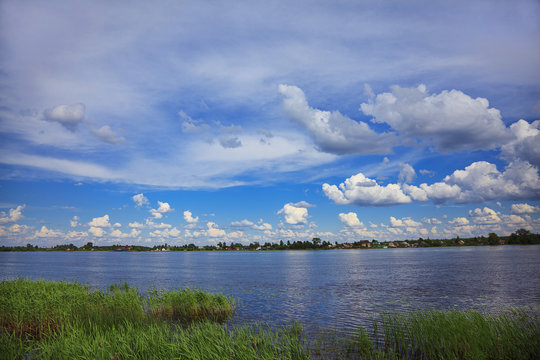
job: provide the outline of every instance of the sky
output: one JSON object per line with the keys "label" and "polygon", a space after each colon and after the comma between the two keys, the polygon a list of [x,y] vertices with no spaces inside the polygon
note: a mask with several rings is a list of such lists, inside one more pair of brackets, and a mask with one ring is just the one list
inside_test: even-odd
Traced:
{"label": "sky", "polygon": [[71,1],[4,1],[0,2],[0,245],[112,244],[169,245],[295,241],[316,238],[333,242],[486,236],[492,232],[505,236],[521,228],[540,233],[540,2],[532,0],[502,1]]}

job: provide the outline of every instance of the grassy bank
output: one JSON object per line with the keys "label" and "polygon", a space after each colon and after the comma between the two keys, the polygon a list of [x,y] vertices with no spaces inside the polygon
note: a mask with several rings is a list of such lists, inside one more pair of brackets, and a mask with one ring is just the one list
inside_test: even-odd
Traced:
{"label": "grassy bank", "polygon": [[266,359],[535,359],[540,357],[540,321],[530,312],[514,311],[498,315],[486,315],[473,311],[424,311],[407,314],[388,314],[374,320],[371,330],[359,329],[355,337],[322,332],[318,337],[307,339],[298,323],[280,330],[272,330],[261,326],[228,328],[221,323],[234,312],[234,302],[222,295],[214,295],[200,290],[162,291],[155,289],[143,296],[138,289],[125,284],[110,287],[107,291],[93,290],[87,286],[75,283],[20,280],[0,282],[0,359]]}

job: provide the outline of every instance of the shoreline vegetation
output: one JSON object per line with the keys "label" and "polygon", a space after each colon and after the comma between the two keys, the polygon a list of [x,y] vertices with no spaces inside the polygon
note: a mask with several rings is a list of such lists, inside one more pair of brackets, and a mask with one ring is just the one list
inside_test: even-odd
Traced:
{"label": "shoreline vegetation", "polygon": [[0,246],[0,251],[139,251],[229,251],[250,251],[273,250],[322,250],[355,249],[402,248],[435,247],[483,246],[516,245],[523,245],[540,244],[540,234],[536,234],[524,229],[520,229],[508,236],[499,236],[495,233],[490,233],[487,237],[483,236],[468,238],[436,239],[424,239],[380,242],[376,240],[361,240],[342,243],[324,241],[317,237],[313,238],[312,241],[303,241],[271,243],[267,242],[263,244],[255,242],[248,245],[232,242],[228,244],[224,242],[219,242],[215,245],[198,246],[194,244],[188,244],[180,246],[172,246],[167,244],[157,245],[152,247],[136,245],[123,245],[119,244],[113,245],[97,246],[90,242],[80,247],[70,244],[57,245],[53,247],[38,247],[38,245],[26,244],[26,246]]}
{"label": "shoreline vegetation", "polygon": [[229,326],[224,321],[234,314],[235,300],[194,289],[164,291],[153,289],[143,296],[137,288],[124,284],[111,286],[104,292],[82,284],[41,280],[17,279],[0,282],[0,359],[73,359],[77,358],[116,359],[310,359],[534,359],[540,356],[540,321],[533,312],[516,309],[495,315],[469,311],[420,311],[404,314],[384,314],[375,320],[371,329],[359,328],[353,336],[328,333],[322,333],[314,339],[307,338],[298,322],[277,330],[262,325],[248,326],[243,325]]}

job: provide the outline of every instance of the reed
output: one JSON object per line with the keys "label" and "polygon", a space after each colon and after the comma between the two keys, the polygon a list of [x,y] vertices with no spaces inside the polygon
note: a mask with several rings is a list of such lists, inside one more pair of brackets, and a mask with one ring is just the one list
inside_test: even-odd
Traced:
{"label": "reed", "polygon": [[219,322],[225,321],[234,311],[234,300],[228,298],[221,294],[213,294],[197,289],[186,289],[178,291],[160,291],[155,288],[150,293],[147,303],[148,310],[156,317],[177,320],[184,322],[188,322],[206,319]]}
{"label": "reed", "polygon": [[370,331],[361,328],[355,336],[343,336],[334,332],[321,332],[316,339],[306,337],[299,323],[275,331],[262,325],[228,327],[221,324],[234,310],[234,302],[222,295],[213,295],[197,289],[186,289],[178,291],[162,291],[154,289],[145,296],[136,288],[125,284],[112,286],[104,291],[90,289],[87,285],[65,282],[18,280],[0,282],[0,359],[213,359],[458,359],[540,359],[540,322],[533,311],[514,310],[496,315],[484,314],[474,311],[420,311],[409,313],[386,314],[374,319]]}

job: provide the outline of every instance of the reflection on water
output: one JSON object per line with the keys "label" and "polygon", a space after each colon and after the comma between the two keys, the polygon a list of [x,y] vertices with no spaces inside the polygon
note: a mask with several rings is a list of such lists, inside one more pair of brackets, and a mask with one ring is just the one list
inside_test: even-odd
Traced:
{"label": "reflection on water", "polygon": [[350,332],[362,325],[368,325],[377,313],[392,311],[407,311],[420,308],[453,309],[475,309],[495,312],[515,306],[528,306],[540,311],[540,246],[489,247],[319,251],[213,252],[179,252],[157,253],[104,252],[0,253],[0,278],[26,277],[85,282],[94,287],[104,288],[111,284],[126,281],[144,291],[154,286],[165,289],[195,287],[231,296],[239,301],[235,322],[262,322],[277,326],[288,324],[293,320],[300,320],[308,331],[317,327]]}

